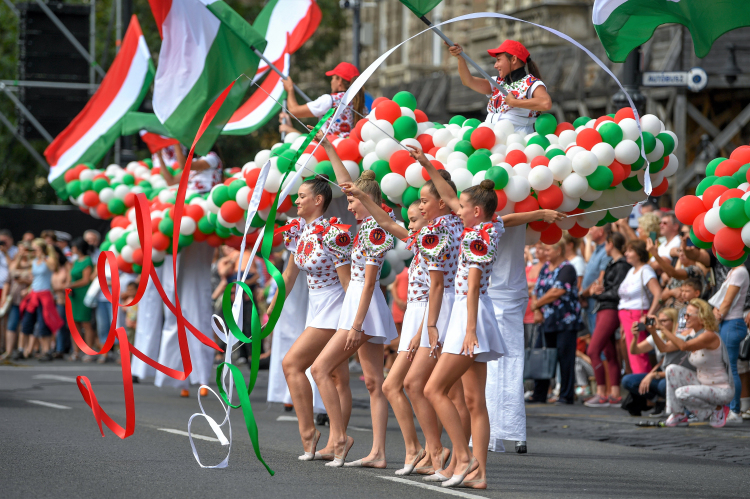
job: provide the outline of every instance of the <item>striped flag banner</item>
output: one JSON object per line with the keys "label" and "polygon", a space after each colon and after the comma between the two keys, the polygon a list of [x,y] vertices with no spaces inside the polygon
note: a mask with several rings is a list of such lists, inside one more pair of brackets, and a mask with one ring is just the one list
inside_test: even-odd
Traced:
{"label": "striped flag banner", "polygon": [[121,133],[121,121],[128,112],[136,110],[142,102],[154,78],[155,70],[146,42],[135,14],[131,19],[120,50],[96,92],[84,108],[43,152],[51,168],[48,177],[49,183],[57,190],[65,185],[63,174],[71,167],[84,162],[96,163],[104,157]]}

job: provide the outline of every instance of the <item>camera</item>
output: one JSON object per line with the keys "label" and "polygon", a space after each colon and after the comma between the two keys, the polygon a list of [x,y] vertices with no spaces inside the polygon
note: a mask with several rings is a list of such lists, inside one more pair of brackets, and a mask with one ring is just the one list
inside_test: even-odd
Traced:
{"label": "camera", "polygon": [[637,323],[637,328],[639,332],[645,332],[646,330],[646,326],[644,323],[640,322]]}
{"label": "camera", "polygon": [[650,327],[655,326],[655,319],[653,318],[647,318],[646,321],[646,326]]}

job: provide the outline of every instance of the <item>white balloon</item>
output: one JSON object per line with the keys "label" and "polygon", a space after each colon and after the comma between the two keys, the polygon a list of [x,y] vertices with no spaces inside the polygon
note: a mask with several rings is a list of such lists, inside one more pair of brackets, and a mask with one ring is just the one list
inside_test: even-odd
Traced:
{"label": "white balloon", "polygon": [[498,165],[503,162],[504,162],[505,158],[505,154],[493,154],[490,156],[491,164],[494,166]]}
{"label": "white balloon", "polygon": [[575,197],[571,197],[563,192],[563,202],[557,209],[557,211],[564,212],[569,212],[575,210],[578,206],[581,198]]}
{"label": "white balloon", "polygon": [[532,144],[525,147],[524,152],[526,155],[528,163],[533,159],[539,156],[544,156],[544,148],[538,144]]}
{"label": "white balloon", "polygon": [[592,119],[591,119],[583,126],[586,128],[588,128],[593,129],[595,125],[596,120]]}
{"label": "white balloon", "polygon": [[473,176],[472,185],[472,186],[476,186],[480,184],[483,180],[485,180],[486,175],[486,171],[479,171],[478,173]]}
{"label": "white balloon", "polygon": [[509,177],[516,175],[516,173],[513,168],[510,164],[505,162],[501,162],[501,163],[497,165],[505,169]]}
{"label": "white balloon", "polygon": [[507,140],[507,136],[503,131],[496,129],[494,129],[495,139],[495,145],[505,144]]}
{"label": "white balloon", "polygon": [[659,160],[663,157],[664,153],[664,145],[659,139],[655,139],[655,147],[651,153],[646,154],[646,159],[650,162],[654,162]]}
{"label": "white balloon", "polygon": [[[139,238],[137,231],[133,231],[128,234],[126,239],[127,243],[127,245],[133,248],[140,248],[141,246]],[[183,221],[186,218],[190,218],[188,217],[183,217]]]}
{"label": "white balloon", "polygon": [[375,151],[379,159],[383,160],[388,161],[392,155],[396,152],[401,149],[401,148],[398,142],[388,139],[390,140],[382,140],[377,143]]}
{"label": "white balloon", "polygon": [[248,196],[251,190],[249,186],[242,186],[237,192],[235,199],[237,203],[243,210],[247,210],[249,205]]}
{"label": "white balloon", "polygon": [[534,230],[530,227],[526,226],[525,243],[527,245],[533,245],[537,243],[540,239],[541,233]]}
{"label": "white balloon", "polygon": [[532,188],[536,191],[544,190],[550,187],[554,181],[554,177],[552,172],[548,166],[538,165],[531,169],[531,171],[527,177]]}
{"label": "white balloon", "polygon": [[465,153],[458,151],[454,151],[449,154],[447,158],[447,162],[452,162],[457,161],[468,162],[468,157]]}
{"label": "white balloon", "polygon": [[397,277],[397,273],[392,270],[387,276],[382,276],[382,274],[379,280],[380,284],[380,285],[387,286],[395,281],[396,277]]}
{"label": "white balloon", "polygon": [[525,199],[529,196],[531,187],[528,180],[525,178],[517,175],[509,178],[508,183],[504,190],[509,201],[516,203]]}
{"label": "white balloon", "polygon": [[358,147],[359,149],[360,156],[364,157],[371,153],[375,152],[376,145],[375,141],[370,140],[366,141],[360,142]]}
{"label": "white balloon", "polygon": [[577,173],[573,172],[565,178],[562,182],[561,188],[566,195],[572,198],[580,198],[588,189],[588,183],[585,178]]}
{"label": "white balloon", "polygon": [[641,126],[642,130],[650,133],[654,135],[654,136],[658,135],[661,131],[662,124],[658,117],[652,114],[646,114],[640,117]]}
{"label": "white balloon", "polygon": [[707,211],[704,219],[704,223],[705,227],[710,233],[715,235],[720,229],[727,226],[721,221],[719,214],[719,206],[714,207]]}
{"label": "white balloon", "polygon": [[428,134],[432,136],[435,132],[436,130],[433,123],[428,121],[429,122],[425,122],[417,123],[418,128],[418,132],[417,135]]}
{"label": "white balloon", "polygon": [[532,137],[540,135],[536,132],[531,132],[533,133],[526,134],[524,137],[524,144],[528,145],[529,140],[532,138]]}
{"label": "white balloon", "polygon": [[360,177],[360,172],[358,163],[350,160],[343,160],[342,162],[347,170],[352,180],[355,181]]}
{"label": "white balloon", "polygon": [[620,219],[627,219],[632,211],[632,205],[619,206],[621,207],[613,208],[609,209],[609,211],[615,218]]}
{"label": "white balloon", "polygon": [[409,108],[405,107],[401,107],[401,116],[408,116],[415,120],[416,122],[416,117],[414,112]]}
{"label": "white balloon", "polygon": [[299,135],[295,140],[290,147],[292,149],[298,152],[307,137]]}
{"label": "white balloon", "polygon": [[132,161],[128,163],[125,168],[126,171],[131,173],[134,172],[137,167],[141,165],[136,161]]}
{"label": "white balloon", "polygon": [[454,138],[452,133],[450,129],[446,128],[443,128],[436,131],[433,136],[433,144],[438,147],[444,147]]}
{"label": "white balloon", "polygon": [[197,227],[195,220],[189,217],[182,217],[180,224],[180,235],[192,235],[195,231]]}
{"label": "white balloon", "polygon": [[594,226],[595,226],[597,222],[593,221],[584,215],[580,215],[577,217],[577,224],[583,228],[589,229]]}
{"label": "white balloon", "polygon": [[503,134],[507,137],[515,133],[515,129],[513,124],[508,120],[501,120],[494,124],[493,128],[497,136],[499,132]]}
{"label": "white balloon", "polygon": [[426,182],[427,180],[424,178],[423,173],[424,168],[417,162],[416,162],[407,167],[405,174],[405,178],[409,185],[418,188],[422,187]]}
{"label": "white balloon", "polygon": [[134,249],[131,247],[126,245],[122,249],[120,253],[120,254],[125,261],[129,263],[133,263],[133,253]]}
{"label": "white balloon", "polygon": [[605,166],[610,166],[615,159],[615,150],[610,144],[605,142],[601,142],[593,146],[591,152],[597,157],[598,161],[598,165]]}
{"label": "white balloon", "polygon": [[451,172],[451,179],[455,184],[458,191],[462,191],[472,186],[473,175],[468,169],[462,168],[458,168]]}
{"label": "white balloon", "polygon": [[452,153],[452,151],[446,147],[440,147],[436,153],[435,155],[436,159],[442,163],[442,164],[446,164],[448,156]]}
{"label": "white balloon", "polygon": [[524,178],[529,179],[529,175],[531,172],[531,168],[528,163],[519,163],[515,165],[514,164],[513,169],[516,176],[520,176]]}
{"label": "white balloon", "polygon": [[461,141],[461,138],[456,137],[452,139],[451,139],[445,147],[451,151],[451,152],[454,151],[456,144]]}
{"label": "white balloon", "polygon": [[743,227],[741,231],[741,237],[745,245],[745,246],[750,247],[750,221],[743,226]]}
{"label": "white balloon", "polygon": [[573,158],[579,153],[583,151],[586,151],[583,147],[575,145],[571,146],[569,146],[565,153],[566,156],[572,161]]}
{"label": "white balloon", "polygon": [[662,172],[665,178],[670,177],[676,173],[679,166],[679,162],[677,158],[673,153],[668,156],[668,163]]}
{"label": "white balloon", "polygon": [[507,136],[506,143],[509,146],[513,144],[519,144],[523,146],[525,146],[525,142],[523,136],[517,133],[512,133]]}
{"label": "white balloon", "polygon": [[602,196],[603,192],[604,191],[599,191],[592,188],[593,187],[588,187],[588,188],[585,193],[581,194],[581,199],[585,201],[593,201],[597,199]]}
{"label": "white balloon", "polygon": [[556,221],[555,223],[556,225],[563,230],[570,230],[576,223],[576,218],[578,217],[568,217],[563,219]]}
{"label": "white balloon", "polygon": [[504,157],[507,152],[507,147],[506,145],[501,143],[497,143],[490,151],[494,154],[502,154]]}
{"label": "white balloon", "polygon": [[445,167],[446,171],[448,171],[452,176],[454,172],[458,170],[466,170],[467,168],[467,163],[462,161],[460,161],[456,160],[446,164]]}
{"label": "white balloon", "polygon": [[385,259],[390,263],[392,271],[398,274],[405,268],[404,259],[400,258],[398,252],[394,250],[388,250],[385,255]]}
{"label": "white balloon", "polygon": [[621,128],[623,132],[623,140],[630,140],[634,141],[638,139],[640,135],[637,122],[631,118],[626,118],[617,123]]}
{"label": "white balloon", "polygon": [[114,191],[113,189],[109,187],[105,187],[99,192],[99,196],[100,202],[107,204],[110,200],[114,198]]}
{"label": "white balloon", "polygon": [[[303,182],[304,175],[297,177],[290,174],[282,184],[279,190],[283,191],[285,189],[290,185],[292,186],[289,192],[292,193],[296,193]],[[333,186],[332,191],[336,191],[341,189],[334,188]]]}
{"label": "white balloon", "polygon": [[[91,180],[100,172],[90,169],[84,169],[84,170],[80,172],[79,179],[80,180],[82,181],[87,180]],[[138,168],[136,169],[141,169],[145,168],[145,169],[148,174],[149,169],[142,166],[142,165],[138,164]]]}
{"label": "white balloon", "polygon": [[110,229],[110,230],[107,234],[107,239],[111,242],[113,243],[123,235],[125,231],[122,227],[114,227]]}
{"label": "white balloon", "polygon": [[241,168],[242,173],[246,173],[248,171],[261,167],[255,165],[257,164],[253,161],[250,161],[243,165],[242,170]]}
{"label": "white balloon", "polygon": [[400,198],[408,186],[404,177],[396,173],[391,172],[384,176],[381,182],[381,188],[383,193],[390,197]]}
{"label": "white balloon", "polygon": [[371,124],[374,127],[371,133],[372,139],[376,142],[387,140],[393,142],[394,130],[392,124],[386,120],[377,120]]}
{"label": "white balloon", "polygon": [[518,150],[523,152],[525,148],[524,144],[519,143],[515,143],[509,144],[506,149],[506,154],[510,153],[511,151]]}
{"label": "white balloon", "polygon": [[121,200],[124,200],[125,196],[130,192],[130,188],[127,186],[122,184],[115,187],[114,192],[114,197]]}
{"label": "white balloon", "polygon": [[558,138],[558,144],[564,148],[576,142],[576,134],[575,130],[563,130],[560,134]]}
{"label": "white balloon", "polygon": [[267,192],[273,193],[278,192],[283,176],[281,172],[276,168],[272,165],[268,173],[266,182],[264,188]]}
{"label": "white balloon", "polygon": [[598,165],[598,159],[596,155],[590,151],[584,150],[575,155],[572,160],[572,170],[582,176],[587,176],[594,172]]}
{"label": "white balloon", "polygon": [[266,149],[259,151],[256,155],[254,159],[254,161],[256,165],[261,165],[258,167],[261,167],[270,159],[271,155],[271,151]]}
{"label": "white balloon", "polygon": [[572,162],[567,156],[563,155],[559,155],[553,157],[549,162],[549,168],[552,173],[555,180],[559,181],[563,181],[572,171]]}
{"label": "white balloon", "polygon": [[553,145],[558,145],[559,143],[559,139],[557,135],[553,134],[548,134],[545,136],[552,146]]}
{"label": "white balloon", "polygon": [[501,209],[496,211],[497,215],[499,216],[503,216],[512,213],[514,213],[515,203],[511,201],[507,201],[505,206]]}
{"label": "white balloon", "polygon": [[672,138],[674,142],[674,148],[677,149],[678,144],[678,140],[677,135],[673,132],[668,130],[664,130],[663,133],[669,134]]}
{"label": "white balloon", "polygon": [[640,156],[640,150],[635,141],[628,139],[623,139],[615,148],[615,159],[619,162],[626,165],[631,165],[637,161]]}
{"label": "white balloon", "polygon": [[363,167],[366,170],[370,170],[374,162],[378,161],[380,159],[378,156],[376,152],[371,152],[364,156],[362,161]]}
{"label": "white balloon", "polygon": [[416,148],[421,151],[423,149],[421,144],[417,139],[413,138],[407,138],[403,140],[402,139],[401,144],[404,146],[412,146]]}

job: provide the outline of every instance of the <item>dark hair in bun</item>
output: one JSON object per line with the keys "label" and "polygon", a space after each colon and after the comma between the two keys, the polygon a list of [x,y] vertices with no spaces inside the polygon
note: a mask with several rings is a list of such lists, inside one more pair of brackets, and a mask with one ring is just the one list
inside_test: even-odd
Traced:
{"label": "dark hair in bun", "polygon": [[332,191],[328,181],[329,177],[325,174],[318,174],[304,181],[302,185],[307,185],[315,196],[319,195],[323,197],[323,211],[327,210],[332,200]]}
{"label": "dark hair in bun", "polygon": [[[450,185],[453,190],[457,193],[457,189],[455,183],[451,179],[451,175],[448,171],[444,170],[438,170],[438,174]],[[432,180],[427,181],[422,188],[427,187],[432,195],[440,200],[440,196]]]}
{"label": "dark hair in bun", "polygon": [[494,190],[495,186],[494,180],[486,179],[481,181],[479,185],[473,186],[462,191],[462,196],[469,196],[471,201],[474,205],[482,208],[486,216],[491,216],[496,211],[498,203],[497,195]]}

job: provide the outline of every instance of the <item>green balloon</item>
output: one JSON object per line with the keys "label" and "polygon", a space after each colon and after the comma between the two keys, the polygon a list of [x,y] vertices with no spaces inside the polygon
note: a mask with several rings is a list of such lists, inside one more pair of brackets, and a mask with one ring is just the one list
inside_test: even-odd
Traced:
{"label": "green balloon", "polygon": [[433,124],[434,128],[439,129],[445,128],[445,125],[435,122],[433,122]]}
{"label": "green balloon", "polygon": [[587,123],[592,120],[592,118],[583,116],[577,118],[573,123],[574,128],[576,129],[581,126],[586,125],[586,122]]}
{"label": "green balloon", "polygon": [[401,215],[407,226],[408,226],[409,222],[408,213],[408,208],[406,207],[402,207],[401,210]]}
{"label": "green balloon", "polygon": [[375,173],[377,182],[381,182],[383,177],[388,174],[392,172],[388,161],[382,160],[378,160],[373,162],[370,169]]}
{"label": "green balloon", "polygon": [[122,182],[127,185],[133,185],[135,181],[135,179],[133,175],[129,173],[126,173],[126,174],[122,176]]}
{"label": "green balloon", "polygon": [[470,141],[471,140],[471,136],[476,128],[470,128],[465,131],[462,137],[462,140]]}
{"label": "green balloon", "polygon": [[336,179],[333,167],[330,161],[326,160],[320,162],[315,166],[314,170],[316,174],[323,175],[323,174],[328,176],[329,180],[336,182]]}
{"label": "green balloon", "polygon": [[543,135],[536,135],[532,137],[528,141],[527,145],[536,144],[540,145],[543,149],[545,149],[551,145],[549,139],[545,138],[547,137]]}
{"label": "green balloon", "polygon": [[542,136],[555,133],[557,126],[557,121],[554,115],[550,114],[541,114],[537,119],[534,126],[536,132]]}
{"label": "green balloon", "polygon": [[643,156],[639,156],[635,163],[634,162],[631,166],[631,171],[637,171],[641,169],[645,166],[645,160]]}
{"label": "green balloon", "polygon": [[730,261],[725,259],[718,255],[716,255],[716,256],[720,263],[727,267],[733,268],[743,264],[747,258],[748,257],[747,253],[740,258],[739,259]]}
{"label": "green balloon", "polygon": [[629,191],[634,192],[639,191],[643,189],[643,187],[639,180],[637,176],[633,176],[625,179],[622,183],[623,187]]}
{"label": "green balloon", "polygon": [[140,274],[142,271],[142,266],[137,264],[132,264],[132,269],[134,274]]}
{"label": "green balloon", "polygon": [[220,238],[225,239],[231,236],[232,235],[230,229],[225,227],[220,224],[217,224],[215,228],[215,234],[220,237]]}
{"label": "green balloon", "polygon": [[623,132],[621,128],[618,124],[611,122],[604,122],[598,129],[603,141],[613,146],[614,147],[618,144],[623,140]]}
{"label": "green balloon", "polygon": [[706,167],[706,175],[707,177],[715,175],[715,171],[718,165],[727,159],[727,158],[722,157],[718,157],[710,161]]}
{"label": "green balloon", "polygon": [[214,232],[215,228],[214,224],[210,222],[208,217],[204,215],[198,222],[197,226],[201,233],[208,235]]}
{"label": "green balloon", "polygon": [[713,185],[718,178],[718,177],[711,175],[705,178],[700,182],[696,188],[696,195],[698,196],[702,195],[707,188]]}
{"label": "green balloon", "polygon": [[746,165],[741,166],[739,170],[734,174],[732,175],[738,182],[742,183],[747,182],[747,173],[750,169],[750,164],[746,164]]}
{"label": "green balloon", "polygon": [[744,206],[744,210],[746,215],[750,220],[750,198],[748,198],[744,200],[745,205]]}
{"label": "green balloon", "polygon": [[231,227],[230,230],[231,234],[235,236],[242,236],[243,234],[244,233],[235,227]]}
{"label": "green balloon", "polygon": [[492,180],[495,184],[495,189],[498,190],[504,189],[507,185],[509,176],[505,168],[498,166],[491,166],[487,171],[485,175],[485,179]]}
{"label": "green balloon", "polygon": [[[264,226],[265,224],[265,220],[264,220],[256,213],[253,218],[251,222],[251,226],[254,227],[259,228]],[[217,233],[218,235],[218,230],[221,225],[217,223]],[[227,236],[221,236],[224,237],[229,237]]]}
{"label": "green balloon", "polygon": [[483,154],[472,154],[469,158],[467,163],[467,167],[470,172],[475,175],[481,171],[485,171],[489,169],[492,165],[490,158]]}
{"label": "green balloon", "polygon": [[[140,187],[145,190],[149,190],[152,189],[152,185],[149,181],[145,180],[143,180],[137,185]],[[102,179],[97,179],[100,180],[104,180]]]}
{"label": "green balloon", "polygon": [[485,148],[482,148],[475,151],[474,154],[482,154],[488,156],[486,157],[490,157],[493,153],[489,150]]}
{"label": "green balloon", "polygon": [[158,228],[161,233],[168,237],[172,237],[174,229],[174,223],[172,219],[168,216],[164,216],[160,222]]}
{"label": "green balloon", "polygon": [[183,249],[193,243],[193,236],[191,235],[183,235],[182,233],[179,237],[178,243],[178,247],[179,249]]}
{"label": "green balloon", "polygon": [[402,195],[402,205],[405,209],[409,207],[415,201],[419,199],[420,191],[415,187],[409,185]]}
{"label": "green balloon", "polygon": [[418,131],[418,126],[416,120],[408,116],[402,116],[397,118],[393,124],[395,138],[400,141],[409,138],[416,138]]}
{"label": "green balloon", "polygon": [[414,95],[407,91],[401,91],[394,95],[392,100],[397,103],[401,107],[405,107],[411,109],[412,111],[416,110],[417,106],[417,101]]}
{"label": "green balloon", "polygon": [[392,269],[389,261],[388,260],[384,260],[381,270],[381,276],[384,277],[388,276],[391,273]]}
{"label": "green balloon", "polygon": [[220,207],[227,201],[230,199],[228,188],[227,186],[222,184],[215,187],[211,193],[211,199],[215,206]]}
{"label": "green balloon", "polygon": [[244,180],[237,179],[229,184],[229,186],[227,186],[228,194],[230,200],[235,200],[238,191],[243,187],[247,185]]}
{"label": "green balloon", "polygon": [[123,214],[126,210],[126,207],[123,201],[117,198],[113,198],[108,202],[107,206],[110,213],[117,215]]}
{"label": "green balloon", "polygon": [[612,171],[605,166],[599,165],[593,173],[586,177],[589,184],[594,190],[603,191],[610,187],[614,179]]}
{"label": "green balloon", "polygon": [[593,201],[586,201],[581,199],[579,202],[578,208],[586,210],[584,209],[586,209],[590,207],[593,203]]}
{"label": "green balloon", "polygon": [[[656,146],[656,140],[652,133],[646,131],[642,131],[643,139],[643,145],[646,155],[652,152]],[[641,143],[640,136],[636,141],[636,142],[640,149]]]}
{"label": "green balloon", "polygon": [[90,180],[82,180],[80,184],[82,193],[93,189],[93,182]]}
{"label": "green balloon", "polygon": [[100,251],[106,251],[110,249],[112,244],[110,241],[106,240],[100,245]]}
{"label": "green balloon", "polygon": [[662,158],[649,164],[649,172],[652,173],[657,173],[663,169],[664,165],[664,158]]}
{"label": "green balloon", "polygon": [[291,169],[293,160],[296,155],[296,152],[290,149],[287,149],[280,154],[276,164],[278,169],[281,173],[285,173]]}
{"label": "green balloon", "polygon": [[127,245],[127,234],[129,233],[123,233],[115,242],[115,247],[119,253],[120,252],[121,252],[123,248]]}
{"label": "green balloon", "polygon": [[478,127],[482,122],[478,119],[474,118],[470,119],[465,120],[462,126],[468,126],[474,129]]}
{"label": "green balloon", "polygon": [[661,132],[656,137],[661,141],[664,146],[664,155],[665,157],[669,155],[674,151],[675,145],[674,138],[669,134],[665,132]]}
{"label": "green balloon", "polygon": [[689,237],[695,246],[702,249],[709,249],[713,246],[713,242],[707,242],[700,240],[693,230],[692,225],[690,228],[690,233]]}
{"label": "green balloon", "polygon": [[562,149],[554,148],[546,152],[545,155],[550,160],[554,157],[561,155],[565,155],[565,153]]}
{"label": "green balloon", "polygon": [[69,196],[76,198],[82,193],[81,184],[80,180],[73,180],[66,185],[66,191]]}
{"label": "green balloon", "polygon": [[737,188],[740,184],[735,178],[730,176],[731,177],[718,177],[714,184],[715,185],[723,185],[730,189]]}
{"label": "green balloon", "polygon": [[721,220],[727,227],[734,228],[742,228],[749,220],[745,212],[745,201],[739,198],[729,198],[720,205],[719,214]]}
{"label": "green balloon", "polygon": [[461,140],[454,146],[454,151],[458,151],[470,156],[474,153],[475,150],[471,144],[471,142],[466,140]]}
{"label": "green balloon", "polygon": [[455,124],[460,126],[464,125],[463,124],[466,120],[466,118],[460,115],[456,115],[449,120],[449,124]]}
{"label": "green balloon", "polygon": [[157,268],[163,265],[164,264],[164,260],[160,260],[162,261],[153,261],[153,266]]}
{"label": "green balloon", "polygon": [[145,159],[141,160],[148,168],[152,168],[153,166],[153,162],[151,158],[143,158]]}

